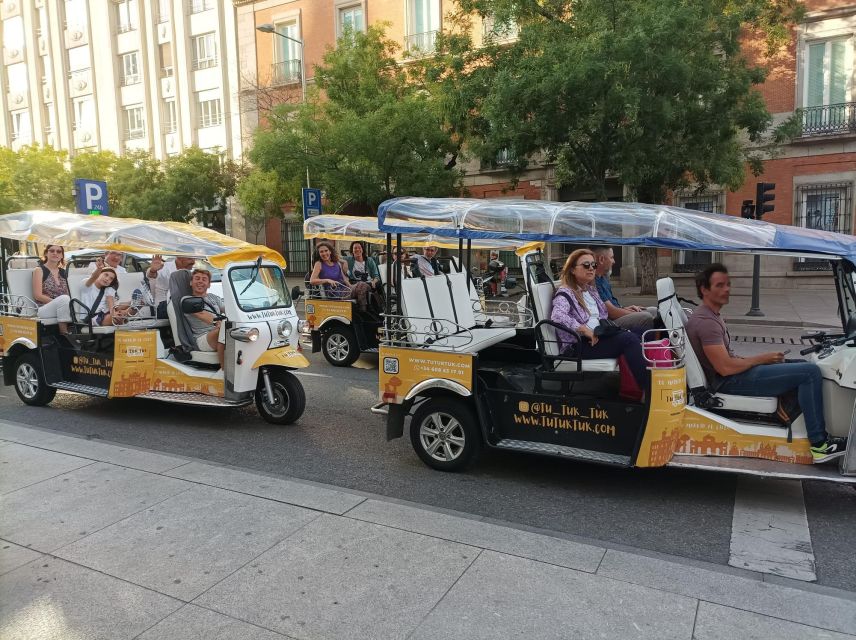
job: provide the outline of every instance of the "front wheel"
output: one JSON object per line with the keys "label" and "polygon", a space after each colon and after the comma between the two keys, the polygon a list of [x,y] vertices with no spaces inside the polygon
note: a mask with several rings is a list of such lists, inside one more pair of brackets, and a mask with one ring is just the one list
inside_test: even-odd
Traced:
{"label": "front wheel", "polygon": [[322,351],[325,358],[332,366],[343,367],[349,366],[355,362],[360,354],[359,346],[357,342],[356,336],[352,328],[342,325],[337,324],[322,333]]}
{"label": "front wheel", "polygon": [[23,403],[33,406],[45,406],[54,399],[57,390],[47,385],[45,381],[39,356],[33,352],[28,352],[21,355],[15,363],[15,390]]}
{"label": "front wheel", "polygon": [[305,410],[306,400],[304,389],[297,377],[287,371],[280,369],[273,369],[269,371],[269,376],[274,398],[272,404],[266,391],[262,374],[260,373],[259,385],[255,395],[256,404],[259,412],[263,419],[272,424],[287,425],[299,419]]}
{"label": "front wheel", "polygon": [[410,428],[411,443],[418,456],[428,466],[441,471],[458,471],[463,469],[475,459],[481,449],[482,443],[481,434],[471,408],[464,401],[453,398],[438,398],[429,398],[421,405],[412,418]]}

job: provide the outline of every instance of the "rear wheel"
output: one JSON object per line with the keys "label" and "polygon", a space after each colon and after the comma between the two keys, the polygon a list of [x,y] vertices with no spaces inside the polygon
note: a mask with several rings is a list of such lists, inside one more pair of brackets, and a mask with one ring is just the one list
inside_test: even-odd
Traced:
{"label": "rear wheel", "polygon": [[322,333],[322,352],[327,361],[333,366],[342,367],[349,366],[359,358],[360,352],[355,333],[352,328],[342,325],[337,324]]}
{"label": "rear wheel", "polygon": [[272,403],[268,397],[265,387],[263,378],[260,374],[259,386],[255,396],[258,412],[268,423],[284,425],[290,424],[299,419],[305,410],[306,400],[304,389],[297,377],[287,371],[280,369],[269,370],[269,376],[274,398]]}
{"label": "rear wheel", "polygon": [[45,381],[40,359],[36,353],[30,352],[21,355],[15,363],[15,390],[23,403],[34,406],[42,406],[51,402],[56,394],[56,389],[48,386]]}
{"label": "rear wheel", "polygon": [[462,470],[472,462],[481,450],[482,443],[481,434],[471,408],[464,401],[453,398],[438,398],[429,398],[421,405],[412,418],[410,428],[411,443],[418,456],[427,465],[435,469],[445,471],[455,471]]}

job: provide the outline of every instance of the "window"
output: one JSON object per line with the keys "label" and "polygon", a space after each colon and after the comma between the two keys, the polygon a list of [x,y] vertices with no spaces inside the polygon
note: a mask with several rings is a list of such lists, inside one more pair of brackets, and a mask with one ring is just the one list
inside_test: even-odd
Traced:
{"label": "window", "polygon": [[[835,182],[835,183],[799,185],[796,189],[796,200],[794,208],[796,218],[795,223],[799,227],[849,234],[853,233],[853,184],[849,182]],[[824,270],[830,268],[827,260],[800,259],[794,263],[795,270],[807,271]]]}
{"label": "window", "polygon": [[29,111],[25,111],[12,112],[12,118],[11,137],[13,141],[17,141],[19,144],[24,145],[32,143],[32,133],[30,116]]}
{"label": "window", "polygon": [[11,55],[16,55],[15,52],[22,53],[25,45],[24,28],[23,18],[20,16],[16,16],[3,21],[3,41],[5,50]]}
{"label": "window", "polygon": [[190,13],[199,13],[208,10],[213,9],[215,5],[215,0],[190,0]]}
{"label": "window", "polygon": [[440,8],[439,0],[408,0],[408,27],[405,48],[408,51],[430,52],[434,49],[436,37],[441,25]]}
{"label": "window", "polygon": [[45,106],[46,120],[47,124],[44,131],[45,135],[46,144],[50,146],[54,146],[56,141],[55,133],[56,131],[56,114],[53,103],[46,103]]}
{"label": "window", "polygon": [[215,98],[209,98],[210,91],[197,93],[197,102],[198,124],[199,128],[203,128],[216,126],[222,123],[221,101],[219,97]]}
{"label": "window", "polygon": [[193,61],[192,65],[193,69],[202,69],[212,67],[217,65],[217,52],[215,34],[214,32],[193,37]]}
{"label": "window", "polygon": [[159,50],[161,69],[161,77],[167,77],[172,76],[174,72],[173,65],[173,60],[172,43],[168,42],[160,45]]}
{"label": "window", "polygon": [[138,0],[119,0],[117,3],[118,29],[119,33],[124,33],[138,29]]}
{"label": "window", "polygon": [[848,104],[853,98],[851,85],[849,81],[853,73],[853,47],[848,38],[839,38],[825,41],[809,42],[804,49],[803,84],[802,82],[803,104],[802,115],[803,135],[812,135],[845,132],[856,129],[856,110],[852,104]]}
{"label": "window", "polygon": [[175,99],[164,100],[164,126],[163,124],[164,133],[174,133],[177,129],[177,108]]}
{"label": "window", "polygon": [[88,22],[87,5],[87,0],[66,0],[65,5],[65,24],[66,28],[72,27],[85,28]]}
{"label": "window", "polygon": [[86,46],[76,47],[68,50],[68,54],[69,68],[71,72],[87,70],[91,67],[90,63],[89,46],[85,45]]}
{"label": "window", "polygon": [[497,23],[492,16],[486,16],[483,20],[483,38],[485,41],[502,42],[513,40],[517,38],[519,31],[517,23],[513,20],[507,23]]}
{"label": "window", "polygon": [[299,82],[301,78],[301,48],[297,41],[300,41],[297,22],[292,21],[275,25],[276,31],[289,37],[290,39],[277,36],[275,40],[274,58],[275,62],[272,66],[272,84],[285,84]]}
{"label": "window", "polygon": [[[673,271],[685,273],[700,271],[713,262],[713,254],[705,251],[685,251],[678,251],[677,259],[673,264]],[[722,213],[721,200],[719,194],[702,194],[697,196],[686,196],[677,198],[677,206],[692,210],[710,213]]]}
{"label": "window", "polygon": [[8,93],[26,93],[28,89],[27,71],[27,67],[25,63],[11,64],[6,68],[7,72],[8,87],[7,88]]}
{"label": "window", "polygon": [[121,55],[122,65],[122,85],[126,86],[139,83],[141,80],[138,59],[138,51]]}
{"label": "window", "polygon": [[169,22],[171,13],[172,0],[158,0],[158,12],[157,17],[158,23],[164,23]]}
{"label": "window", "polygon": [[85,97],[74,99],[72,104],[73,108],[73,127],[75,131],[82,130],[90,130],[94,129],[95,123],[95,113],[94,102],[90,95]]}
{"label": "window", "polygon": [[141,139],[145,137],[145,119],[143,105],[137,105],[135,106],[125,107],[124,111],[125,117],[125,140]]}
{"label": "window", "polygon": [[364,14],[362,5],[351,6],[340,8],[338,12],[338,29],[339,35],[349,32],[365,32]]}

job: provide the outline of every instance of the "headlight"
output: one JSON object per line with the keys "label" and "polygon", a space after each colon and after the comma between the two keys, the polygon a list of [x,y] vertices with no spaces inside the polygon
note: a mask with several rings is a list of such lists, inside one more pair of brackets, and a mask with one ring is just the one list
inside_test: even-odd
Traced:
{"label": "headlight", "polygon": [[293,330],[291,323],[286,320],[282,320],[277,327],[277,331],[280,336],[286,339],[289,338]]}
{"label": "headlight", "polygon": [[309,323],[305,320],[298,320],[297,327],[299,333],[303,333],[308,329],[309,325]]}
{"label": "headlight", "polygon": [[230,336],[236,340],[246,342],[253,342],[257,340],[259,336],[259,332],[257,328],[253,327],[253,328],[240,327],[230,330]]}

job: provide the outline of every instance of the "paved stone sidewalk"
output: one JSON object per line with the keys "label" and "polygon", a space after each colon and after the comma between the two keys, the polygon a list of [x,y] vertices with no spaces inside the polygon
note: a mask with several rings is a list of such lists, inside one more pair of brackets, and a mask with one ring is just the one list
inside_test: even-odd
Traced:
{"label": "paved stone sidewalk", "polygon": [[3,498],[0,540],[0,639],[272,640],[278,638],[414,638],[649,638],[653,639],[856,638],[856,594],[808,586],[749,572],[608,548],[305,482],[277,478],[137,449],[77,438],[0,421],[0,492]]}

